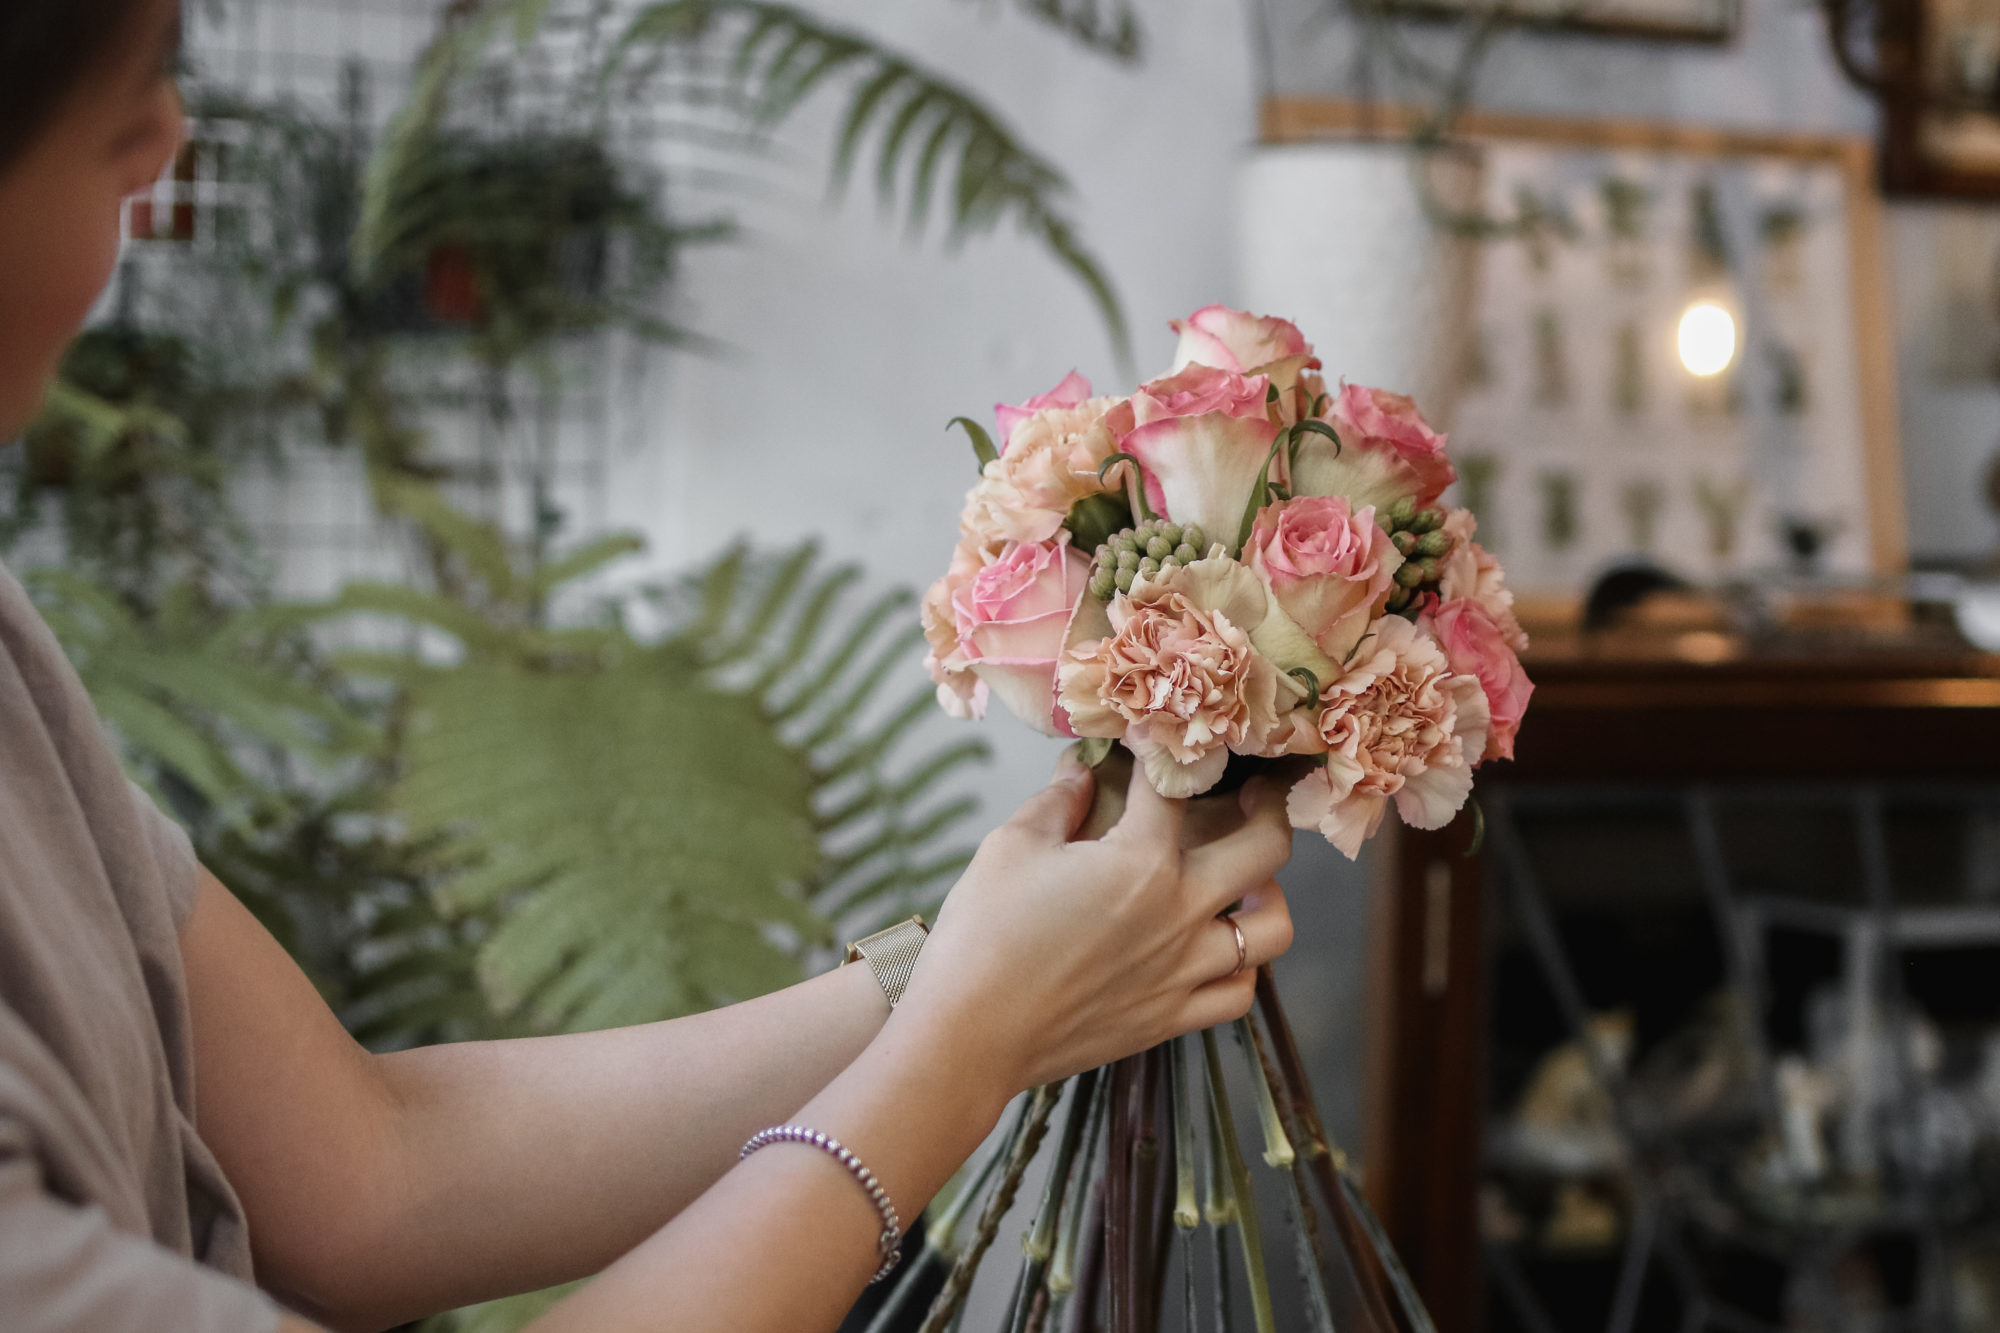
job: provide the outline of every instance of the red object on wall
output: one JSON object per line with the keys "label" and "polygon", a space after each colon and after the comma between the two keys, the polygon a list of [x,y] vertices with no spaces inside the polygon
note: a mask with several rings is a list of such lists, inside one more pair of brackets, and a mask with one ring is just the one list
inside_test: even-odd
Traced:
{"label": "red object on wall", "polygon": [[447,244],[431,250],[426,262],[424,289],[424,309],[433,319],[450,324],[474,324],[486,319],[487,310],[480,288],[478,273],[470,253],[463,245]]}
{"label": "red object on wall", "polygon": [[128,199],[128,234],[137,240],[190,241],[194,239],[196,228],[196,206],[193,196],[196,177],[196,155],[200,148],[193,140],[182,145],[169,174],[173,187],[173,202],[166,208],[155,207],[155,190]]}

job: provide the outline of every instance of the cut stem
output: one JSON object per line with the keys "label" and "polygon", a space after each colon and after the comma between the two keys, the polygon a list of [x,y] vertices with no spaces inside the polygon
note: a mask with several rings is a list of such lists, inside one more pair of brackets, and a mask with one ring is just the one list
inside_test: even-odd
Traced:
{"label": "cut stem", "polygon": [[950,1274],[923,1321],[918,1333],[939,1333],[955,1321],[981,1260],[997,1233],[1001,1219],[1012,1204],[1028,1166],[1039,1149],[1060,1092],[1059,1085],[1045,1085],[1034,1090],[1021,1131],[1008,1154],[1006,1168],[998,1184],[984,1206],[971,1241],[957,1257]]}
{"label": "cut stem", "polygon": [[1167,1044],[1168,1076],[1171,1082],[1171,1111],[1173,1123],[1176,1181],[1176,1196],[1173,1218],[1174,1224],[1184,1233],[1192,1232],[1201,1221],[1196,1188],[1195,1131],[1193,1106],[1187,1085],[1186,1054],[1182,1039],[1174,1039]]}
{"label": "cut stem", "polygon": [[1076,1286],[1078,1250],[1086,1208],[1103,1166],[1103,1155],[1100,1147],[1109,1098],[1110,1078],[1099,1071],[1100,1075],[1092,1092],[1076,1179],[1067,1194],[1048,1278],[1048,1287],[1053,1295],[1065,1295]]}
{"label": "cut stem", "polygon": [[1201,1033],[1210,1102],[1237,1212],[1239,1247],[1244,1259],[1252,1306],[1253,1320],[1257,1333],[1275,1333],[1275,1323],[1251,1178],[1240,1150],[1221,1069],[1221,1060],[1212,1028]]}
{"label": "cut stem", "polygon": [[1049,1172],[1034,1224],[1022,1239],[1024,1261],[1008,1329],[1010,1333],[1026,1333],[1037,1309],[1046,1311],[1046,1294],[1042,1288],[1055,1245],[1065,1192],[1070,1186],[1071,1170],[1084,1137],[1102,1070],[1094,1070],[1073,1079],[1070,1109]]}
{"label": "cut stem", "polygon": [[1250,1068],[1264,1141],[1263,1159],[1273,1168],[1288,1169],[1296,1159],[1296,1154],[1278,1110],[1267,1071],[1255,1048],[1255,1040],[1247,1019],[1238,1019],[1234,1026],[1238,1044]]}

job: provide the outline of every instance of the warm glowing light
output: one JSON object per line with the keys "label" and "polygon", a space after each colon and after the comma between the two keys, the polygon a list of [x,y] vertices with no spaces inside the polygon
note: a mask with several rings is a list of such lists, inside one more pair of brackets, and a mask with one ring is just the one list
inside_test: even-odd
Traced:
{"label": "warm glowing light", "polygon": [[1682,362],[1690,372],[1698,376],[1711,376],[1725,369],[1732,361],[1736,348],[1736,332],[1733,318],[1724,308],[1711,302],[1700,302],[1688,307],[1680,321],[1678,331],[1678,348]]}

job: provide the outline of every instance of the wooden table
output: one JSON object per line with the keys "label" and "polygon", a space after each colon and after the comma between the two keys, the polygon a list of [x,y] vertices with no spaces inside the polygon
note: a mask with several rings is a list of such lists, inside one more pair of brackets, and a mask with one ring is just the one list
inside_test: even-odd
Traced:
{"label": "wooden table", "polygon": [[[1919,627],[1884,637],[1803,637],[1753,644],[1711,633],[1644,640],[1543,637],[1527,664],[1537,688],[1512,761],[1482,771],[1479,785],[1556,784],[2000,779],[2000,656],[1972,652],[1942,630]],[[1377,880],[1371,928],[1370,1021],[1364,1154],[1370,1194],[1443,1333],[1470,1333],[1479,1326],[1483,1303],[1477,1213],[1487,1040],[1485,864],[1467,855],[1475,821],[1467,814],[1445,831],[1399,834]]]}

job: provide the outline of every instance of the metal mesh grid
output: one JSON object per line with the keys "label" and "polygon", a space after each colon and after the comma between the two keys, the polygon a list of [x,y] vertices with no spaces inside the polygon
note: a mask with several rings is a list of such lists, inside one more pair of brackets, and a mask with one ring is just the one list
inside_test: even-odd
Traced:
{"label": "metal mesh grid", "polygon": [[[469,375],[462,358],[412,358],[405,377],[421,386],[428,454],[445,465],[454,501],[517,532],[533,530],[539,510],[562,514],[561,539],[572,541],[602,529],[607,517],[616,405],[645,367],[630,337],[596,334],[557,352],[555,390],[521,373],[502,383]],[[351,127],[365,138],[378,134],[402,102],[445,0],[223,0],[189,7],[187,63],[200,85],[258,105],[282,104],[319,123]],[[312,444],[310,422],[277,423],[281,448],[233,478],[237,502],[280,595],[319,596],[353,577],[410,577],[417,555],[393,527],[376,517],[357,450],[329,451]],[[204,117],[190,122],[188,147],[150,192],[125,212],[126,260],[100,308],[101,316],[142,314],[165,299],[230,301],[231,276],[218,238],[234,227],[258,245],[271,236],[265,187],[231,178],[230,161],[251,136],[243,122]],[[561,82],[563,42],[544,43],[545,59],[511,65],[485,96],[489,128],[531,126]],[[643,146],[645,123],[614,126],[615,147]]]}

